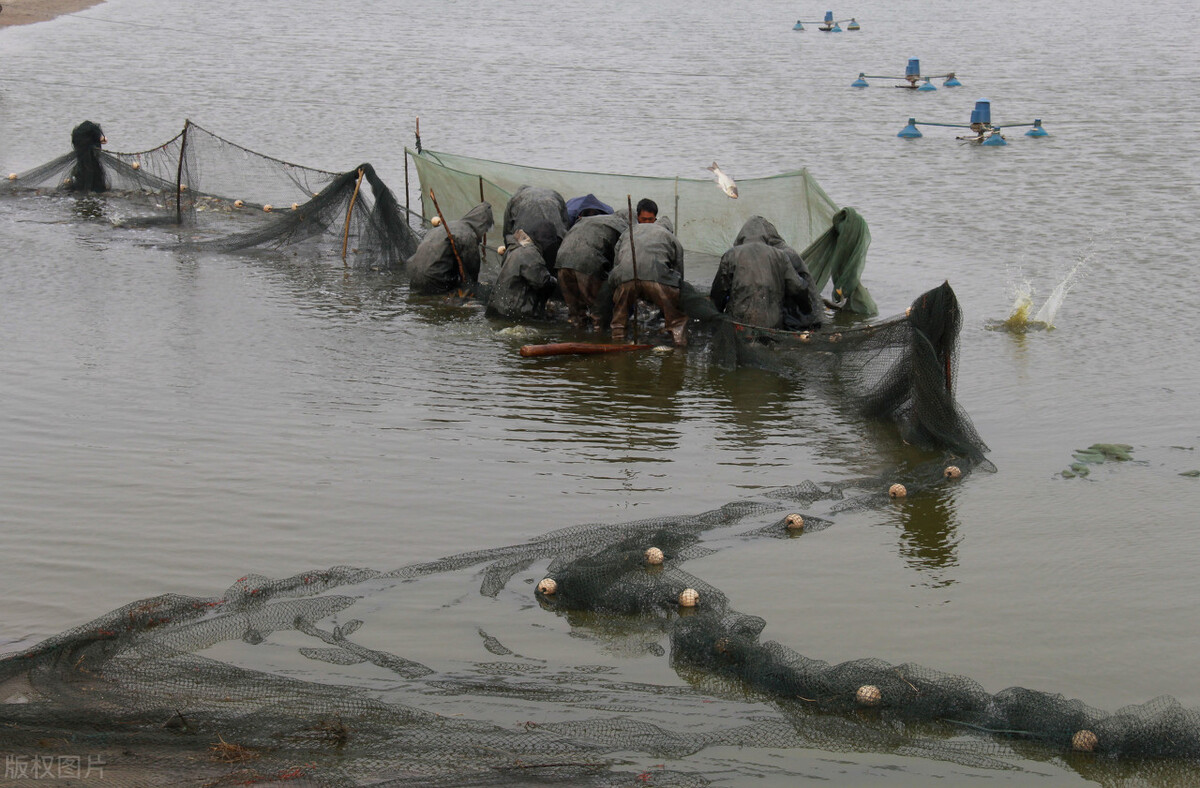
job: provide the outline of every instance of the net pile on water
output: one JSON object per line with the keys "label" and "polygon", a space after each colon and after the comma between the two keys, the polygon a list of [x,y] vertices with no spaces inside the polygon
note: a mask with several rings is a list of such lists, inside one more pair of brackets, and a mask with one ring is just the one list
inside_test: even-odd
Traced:
{"label": "net pile on water", "polygon": [[730,368],[740,365],[757,367],[797,379],[864,416],[896,424],[904,441],[926,449],[950,451],[973,462],[991,467],[984,457],[988,449],[955,396],[958,370],[958,340],[962,323],[961,310],[952,288],[945,283],[917,297],[904,314],[866,323],[836,322],[811,331],[785,331],[738,323],[718,312],[707,296],[690,287],[684,287],[684,307],[690,316],[710,328],[709,351],[714,362]]}
{"label": "net pile on water", "polygon": [[[12,765],[81,751],[103,763],[105,784],[467,785],[703,785],[726,779],[707,773],[704,751],[711,747],[802,748],[931,758],[980,769],[1013,769],[1028,761],[1052,763],[1108,784],[1128,778],[1184,784],[1200,778],[1200,714],[1164,697],[1110,714],[1056,694],[1016,687],[992,694],[967,677],[868,658],[833,664],[805,657],[784,644],[759,639],[765,620],[736,610],[723,592],[684,570],[686,562],[756,539],[817,532],[837,525],[837,505],[857,496],[874,506],[888,479],[865,478],[831,485],[808,482],[700,514],[566,528],[523,544],[466,553],[385,572],[341,567],[277,580],[245,576],[217,599],[166,595],[134,603],[0,661],[0,746]],[[491,604],[477,622],[479,653],[417,659],[377,647],[382,628],[368,619],[387,593],[411,593],[416,584],[464,573]],[[624,682],[606,665],[557,665],[526,655],[486,631],[499,625],[496,603],[514,615],[563,616],[573,634],[628,646],[607,651],[667,660],[686,687]],[[329,667],[333,681],[301,681],[296,666],[274,670],[250,668],[261,648]],[[430,634],[414,622],[398,641],[412,648]],[[799,502],[806,521],[803,531],[790,528],[786,513]],[[747,754],[736,778],[769,769]],[[554,593],[532,592],[532,583],[544,575],[555,579]],[[435,702],[473,713],[438,714],[424,708]],[[694,606],[680,606],[686,588],[699,593]],[[347,617],[357,603],[368,621]],[[661,551],[662,563],[651,563],[650,547]],[[454,582],[448,592],[459,599],[464,589]],[[940,479],[917,494],[955,481]],[[354,669],[363,680],[347,687]]]}
{"label": "net pile on water", "polygon": [[188,121],[179,135],[153,149],[131,153],[108,152],[97,146],[74,151],[0,182],[0,194],[35,194],[74,193],[121,200],[121,211],[136,210],[136,214],[121,214],[116,222],[125,226],[178,225],[186,229],[182,244],[228,251],[254,247],[279,248],[319,242],[352,266],[394,271],[414,252],[419,240],[402,207],[368,162],[341,173],[298,165],[249,150]]}

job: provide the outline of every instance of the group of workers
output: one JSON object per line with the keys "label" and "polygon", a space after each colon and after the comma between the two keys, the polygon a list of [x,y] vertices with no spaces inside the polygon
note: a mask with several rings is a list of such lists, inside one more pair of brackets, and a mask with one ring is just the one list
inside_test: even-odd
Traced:
{"label": "group of workers", "polygon": [[[668,217],[659,217],[656,202],[644,198],[637,203],[634,223],[626,210],[616,211],[591,195],[567,201],[553,189],[526,185],[517,190],[508,202],[503,221],[502,265],[488,298],[487,308],[490,315],[516,320],[545,318],[547,301],[560,295],[572,326],[604,328],[605,316],[614,341],[622,341],[639,302],[646,302],[661,311],[663,324],[676,346],[686,346],[688,317],[683,305],[684,251]],[[744,224],[733,245],[722,257],[709,296],[716,309],[736,321],[764,327],[797,330],[818,327],[823,316],[822,302],[802,257],[789,246],[767,219],[755,215]],[[464,292],[478,282],[483,239],[494,223],[490,204],[482,201],[461,218],[429,232],[407,264],[412,290],[422,293]]]}
{"label": "group of workers", "polygon": [[[508,200],[503,221],[502,265],[486,302],[489,314],[514,320],[546,318],[547,301],[561,296],[571,324],[579,328],[609,326],[614,341],[624,340],[629,322],[641,301],[657,307],[676,347],[685,345],[688,316],[683,306],[684,251],[668,218],[659,216],[657,203],[647,197],[638,201],[633,221],[625,209],[617,211],[590,194],[567,201],[554,189],[523,185]],[[818,327],[823,315],[822,303],[803,258],[789,246],[767,219],[757,215],[746,222],[720,263],[708,295],[716,309],[738,322],[764,327],[797,330]],[[492,205],[482,201],[461,217],[427,233],[407,263],[412,291],[422,293],[473,292],[480,276],[485,238],[494,223]],[[108,183],[101,161],[101,146],[107,142],[100,125],[86,120],[71,131],[76,160],[66,188],[86,193],[107,191]]]}

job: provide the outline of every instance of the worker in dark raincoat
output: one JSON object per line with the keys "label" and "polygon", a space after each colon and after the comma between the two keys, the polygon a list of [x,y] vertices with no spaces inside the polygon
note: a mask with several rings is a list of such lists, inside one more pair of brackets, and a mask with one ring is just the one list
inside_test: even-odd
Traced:
{"label": "worker in dark raincoat", "polygon": [[556,191],[548,188],[523,185],[510,198],[505,210],[503,233],[506,246],[512,246],[514,233],[519,229],[524,231],[538,246],[548,268],[553,272],[556,266],[557,252],[570,224],[570,219],[564,198]]}
{"label": "worker in dark raincoat", "polygon": [[505,246],[502,265],[496,281],[491,290],[486,312],[490,316],[515,320],[544,318],[546,301],[557,289],[557,281],[550,272],[539,247],[523,230],[518,229],[514,234],[513,243]]}
{"label": "worker in dark raincoat", "polygon": [[559,248],[557,258],[557,276],[561,292],[568,309],[570,323],[579,329],[585,327],[590,319],[590,312],[604,283],[614,266],[616,244],[623,231],[628,228],[628,211],[580,217],[566,234]]}
{"label": "worker in dark raincoat", "polygon": [[566,200],[566,205],[570,224],[569,227],[573,227],[575,222],[582,217],[610,214],[614,213],[614,208],[596,198],[594,194],[589,193],[583,196],[577,197]]}
{"label": "worker in dark raincoat", "polygon": [[[478,280],[481,263],[481,241],[493,224],[492,206],[486,202],[482,202],[465,214],[461,219],[449,221],[446,227],[435,227],[429,230],[406,265],[410,275],[410,290],[425,294],[444,293],[473,286]],[[454,242],[451,246],[449,234],[453,235]]]}
{"label": "worker in dark raincoat", "polygon": [[66,183],[67,190],[87,193],[108,191],[109,185],[101,160],[101,146],[107,142],[100,125],[90,121],[84,121],[72,130],[71,141],[76,157],[76,162]]}
{"label": "worker in dark raincoat", "polygon": [[667,218],[660,218],[652,223],[638,223],[619,237],[615,253],[616,263],[608,279],[613,286],[613,312],[611,320],[612,337],[616,342],[624,339],[628,319],[640,299],[649,302],[661,308],[665,327],[671,333],[675,346],[686,346],[686,327],[688,319],[681,306],[681,286],[684,274],[684,251]]}
{"label": "worker in dark raincoat", "polygon": [[709,296],[717,308],[739,322],[770,328],[797,330],[819,327],[823,314],[820,300],[802,258],[785,242],[771,223],[760,215],[748,219],[735,240],[735,245],[722,256]]}

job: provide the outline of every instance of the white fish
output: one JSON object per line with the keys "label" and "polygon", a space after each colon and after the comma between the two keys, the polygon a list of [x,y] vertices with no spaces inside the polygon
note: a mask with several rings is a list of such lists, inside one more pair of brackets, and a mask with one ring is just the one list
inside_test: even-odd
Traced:
{"label": "white fish", "polygon": [[706,168],[714,174],[720,187],[726,195],[733,199],[738,199],[738,189],[733,179],[721,171],[715,160],[712,165]]}

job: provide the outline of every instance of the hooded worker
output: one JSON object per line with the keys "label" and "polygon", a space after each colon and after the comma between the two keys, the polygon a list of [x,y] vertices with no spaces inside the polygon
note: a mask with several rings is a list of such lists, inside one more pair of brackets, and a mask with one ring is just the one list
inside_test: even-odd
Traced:
{"label": "hooded worker", "polygon": [[589,193],[583,196],[571,198],[566,201],[566,205],[571,228],[579,218],[584,217],[608,214],[614,214],[614,208],[596,198],[594,194]]}
{"label": "hooded worker", "polygon": [[538,245],[525,231],[517,229],[513,237],[513,243],[506,245],[502,266],[491,291],[486,310],[489,316],[506,318],[516,320],[545,318],[545,303],[557,288],[557,281],[550,271]]}
{"label": "hooded worker", "polygon": [[722,256],[709,296],[717,308],[739,322],[770,328],[797,330],[819,327],[823,314],[811,277],[801,257],[781,237],[772,223],[760,216],[753,216],[745,223],[735,240],[734,246]]}
{"label": "hooded worker", "polygon": [[556,190],[523,184],[512,196],[506,205],[503,227],[503,233],[506,245],[512,245],[516,230],[523,230],[537,245],[548,268],[553,272],[556,266],[557,252],[570,224],[570,219],[564,199]]}
{"label": "hooded worker", "polygon": [[577,327],[584,327],[601,288],[615,264],[615,247],[622,233],[628,227],[628,212],[623,210],[615,214],[580,216],[564,237],[557,254],[557,275],[561,292],[568,309],[570,323]]}
{"label": "hooded worker", "polygon": [[612,338],[617,341],[623,340],[629,316],[635,310],[639,300],[650,302],[662,310],[665,328],[670,331],[676,347],[686,345],[687,316],[683,311],[681,303],[681,288],[684,272],[684,251],[667,218],[661,217],[655,222],[635,224],[620,237],[615,250],[616,263],[608,279],[613,287],[613,312],[611,320]]}
{"label": "hooded worker", "polygon": [[484,236],[493,224],[492,206],[486,202],[481,202],[460,219],[447,222],[445,226],[431,228],[406,264],[410,277],[410,290],[425,294],[444,293],[471,286],[478,281],[481,264],[481,244]]}
{"label": "hooded worker", "polygon": [[72,146],[76,157],[76,162],[64,186],[70,191],[87,193],[108,191],[109,185],[101,160],[101,146],[107,142],[100,125],[90,121],[84,121],[73,129],[71,135]]}

